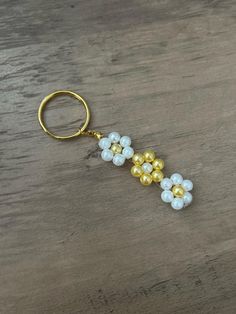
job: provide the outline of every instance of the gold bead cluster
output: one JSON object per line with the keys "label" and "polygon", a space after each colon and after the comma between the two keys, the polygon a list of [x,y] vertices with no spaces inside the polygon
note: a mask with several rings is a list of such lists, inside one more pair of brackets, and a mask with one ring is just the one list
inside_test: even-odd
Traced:
{"label": "gold bead cluster", "polygon": [[157,183],[161,181],[164,177],[164,175],[162,171],[161,171],[164,167],[164,161],[161,159],[157,158],[154,151],[152,150],[146,150],[143,154],[139,153],[135,153],[132,158],[132,161],[134,165],[131,169],[131,173],[134,177],[138,177],[139,178],[142,185],[147,186],[151,184],[153,182]]}

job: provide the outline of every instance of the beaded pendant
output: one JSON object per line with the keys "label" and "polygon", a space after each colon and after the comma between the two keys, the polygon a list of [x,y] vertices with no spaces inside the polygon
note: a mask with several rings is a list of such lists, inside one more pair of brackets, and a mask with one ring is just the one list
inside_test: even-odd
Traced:
{"label": "beaded pendant", "polygon": [[[112,132],[106,137],[100,132],[92,130],[86,130],[90,120],[90,110],[85,100],[80,95],[71,91],[63,90],[61,91],[57,91],[45,97],[39,106],[38,115],[38,119],[41,126],[46,133],[55,139],[64,140],[71,139],[80,136],[90,136],[95,138],[99,141],[98,144],[101,151],[101,158],[105,161],[109,161],[119,167],[124,165],[126,161],[131,161],[131,166],[130,171],[133,177],[138,178],[140,182],[143,186],[148,186],[154,183],[159,185],[162,189],[161,198],[165,203],[170,203],[173,209],[180,210],[191,204],[193,198],[190,192],[193,188],[193,183],[189,180],[183,178],[181,174],[177,173],[172,174],[170,178],[166,177],[163,172],[164,164],[163,160],[156,156],[156,153],[152,150],[147,150],[142,153],[138,152],[135,152],[131,145],[132,144],[130,136],[122,136],[117,132]],[[49,101],[58,96],[64,96],[66,95],[75,98],[82,104],[86,112],[86,117],[85,121],[78,131],[68,136],[60,136],[53,133],[48,129],[44,121],[44,110]]]}
{"label": "beaded pendant", "polygon": [[126,160],[131,160],[133,164],[130,171],[133,176],[139,179],[141,184],[145,186],[148,186],[154,183],[160,184],[160,187],[164,190],[161,194],[161,199],[166,203],[170,203],[173,209],[180,210],[189,205],[192,201],[192,195],[190,192],[193,188],[193,183],[189,180],[183,179],[182,175],[177,173],[172,174],[170,178],[164,176],[163,170],[164,166],[164,161],[156,156],[155,152],[152,150],[147,150],[142,153],[136,153],[131,145],[131,138],[128,136],[122,136],[117,132],[111,132],[108,136],[100,139],[98,144],[101,150],[101,156],[104,161],[112,161],[113,164],[117,166],[121,166],[125,164]]}

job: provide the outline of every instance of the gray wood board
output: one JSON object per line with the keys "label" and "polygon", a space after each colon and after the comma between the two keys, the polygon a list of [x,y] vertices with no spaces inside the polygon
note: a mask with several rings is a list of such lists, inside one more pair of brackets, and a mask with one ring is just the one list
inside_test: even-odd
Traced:
{"label": "gray wood board", "polygon": [[[175,0],[65,1],[0,0],[0,81],[1,97],[0,114],[1,124],[0,273],[0,313],[7,314],[81,313],[152,314],[236,314],[236,271],[235,148],[236,128],[235,124],[236,74],[236,2],[232,0],[217,1]],[[101,160],[95,139],[83,137],[67,142],[56,141],[44,135],[37,121],[37,107],[44,96],[57,89],[68,89],[82,93],[90,105],[92,113],[91,128],[107,133],[114,130],[131,137],[136,151],[153,148],[166,164],[165,171],[168,176],[176,171],[194,181],[194,204],[184,211],[176,212],[160,200],[160,190],[156,186],[144,187],[128,173],[130,166],[118,168]],[[53,102],[46,117],[53,130],[66,133],[73,131],[83,121],[82,108],[69,98]]]}

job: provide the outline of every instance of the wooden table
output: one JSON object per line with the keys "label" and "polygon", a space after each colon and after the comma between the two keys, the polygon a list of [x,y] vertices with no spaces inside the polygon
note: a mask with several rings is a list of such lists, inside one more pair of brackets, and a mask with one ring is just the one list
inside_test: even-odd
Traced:
{"label": "wooden table", "polygon": [[[1,22],[0,34],[1,96],[1,147],[0,272],[0,314],[80,314],[101,313],[126,314],[236,314],[236,212],[235,207],[236,93],[236,4],[234,0],[213,1],[175,0],[142,0],[130,1],[80,0],[22,1],[2,0],[0,4]],[[136,151],[152,148],[165,160],[167,176],[177,171],[195,182],[194,203],[187,210],[176,212],[160,200],[160,190],[155,186],[143,187],[130,175],[129,166],[119,169],[109,163],[103,163],[95,139],[84,137],[71,141],[58,142],[44,135],[37,121],[38,105],[44,96],[57,89],[68,89],[79,92],[87,99],[92,111],[91,127],[106,133],[114,130],[132,137]],[[74,100],[64,98],[53,102],[47,115],[47,120],[53,131],[69,134],[83,121],[82,110]]]}

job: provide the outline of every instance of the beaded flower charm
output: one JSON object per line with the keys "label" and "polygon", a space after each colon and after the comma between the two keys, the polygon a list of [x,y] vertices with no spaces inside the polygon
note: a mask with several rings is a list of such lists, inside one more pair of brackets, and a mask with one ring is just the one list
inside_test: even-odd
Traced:
{"label": "beaded flower charm", "polygon": [[[112,161],[115,166],[122,166],[127,160],[132,163],[131,170],[132,176],[139,179],[140,183],[145,186],[149,186],[153,183],[158,184],[163,190],[161,194],[161,199],[166,203],[170,203],[173,209],[180,210],[189,205],[192,201],[192,195],[190,192],[193,188],[193,183],[189,180],[184,180],[180,174],[175,173],[169,178],[164,176],[163,170],[164,166],[164,161],[157,156],[153,150],[147,150],[142,153],[135,152],[131,145],[131,138],[128,136],[122,136],[117,132],[111,132],[106,138],[101,132],[87,129],[90,119],[90,110],[85,100],[80,95],[71,91],[63,90],[61,91],[57,91],[45,97],[40,104],[38,112],[38,120],[43,130],[54,139],[63,140],[71,139],[80,136],[88,136],[96,138],[99,141],[98,144],[101,150],[101,158],[105,161]],[[46,126],[43,115],[45,108],[49,101],[56,97],[66,95],[75,98],[82,104],[86,112],[86,118],[83,124],[74,134],[66,136],[57,135],[51,132]]]}
{"label": "beaded flower charm", "polygon": [[176,173],[169,178],[164,178],[160,183],[161,188],[164,190],[161,195],[162,200],[167,203],[171,203],[172,208],[178,210],[182,209],[184,207],[188,206],[192,201],[192,195],[189,191],[193,190],[193,183],[189,180],[184,180],[182,176],[180,174]]}
{"label": "beaded flower charm", "polygon": [[181,174],[175,173],[169,178],[164,178],[164,173],[161,171],[164,167],[164,161],[156,156],[155,152],[152,150],[147,150],[143,153],[135,153],[131,145],[131,139],[127,136],[120,136],[118,132],[111,132],[108,136],[101,138],[98,144],[101,149],[102,149],[101,156],[104,161],[112,161],[117,166],[122,166],[126,160],[132,159],[133,166],[131,168],[131,173],[134,177],[139,178],[142,185],[147,186],[153,183],[158,183],[164,191],[161,194],[161,199],[166,203],[170,203],[173,209],[180,210],[189,205],[192,201],[192,195],[189,191],[193,190],[193,183],[189,180],[184,180]]}
{"label": "beaded flower charm", "polygon": [[134,151],[132,147],[129,145],[131,145],[131,141],[130,137],[126,136],[122,136],[122,138],[117,132],[113,132],[108,135],[108,137],[103,137],[99,142],[99,146],[102,150],[101,156],[104,161],[111,161],[117,166],[122,166],[125,162],[126,159],[129,159],[133,157]]}

